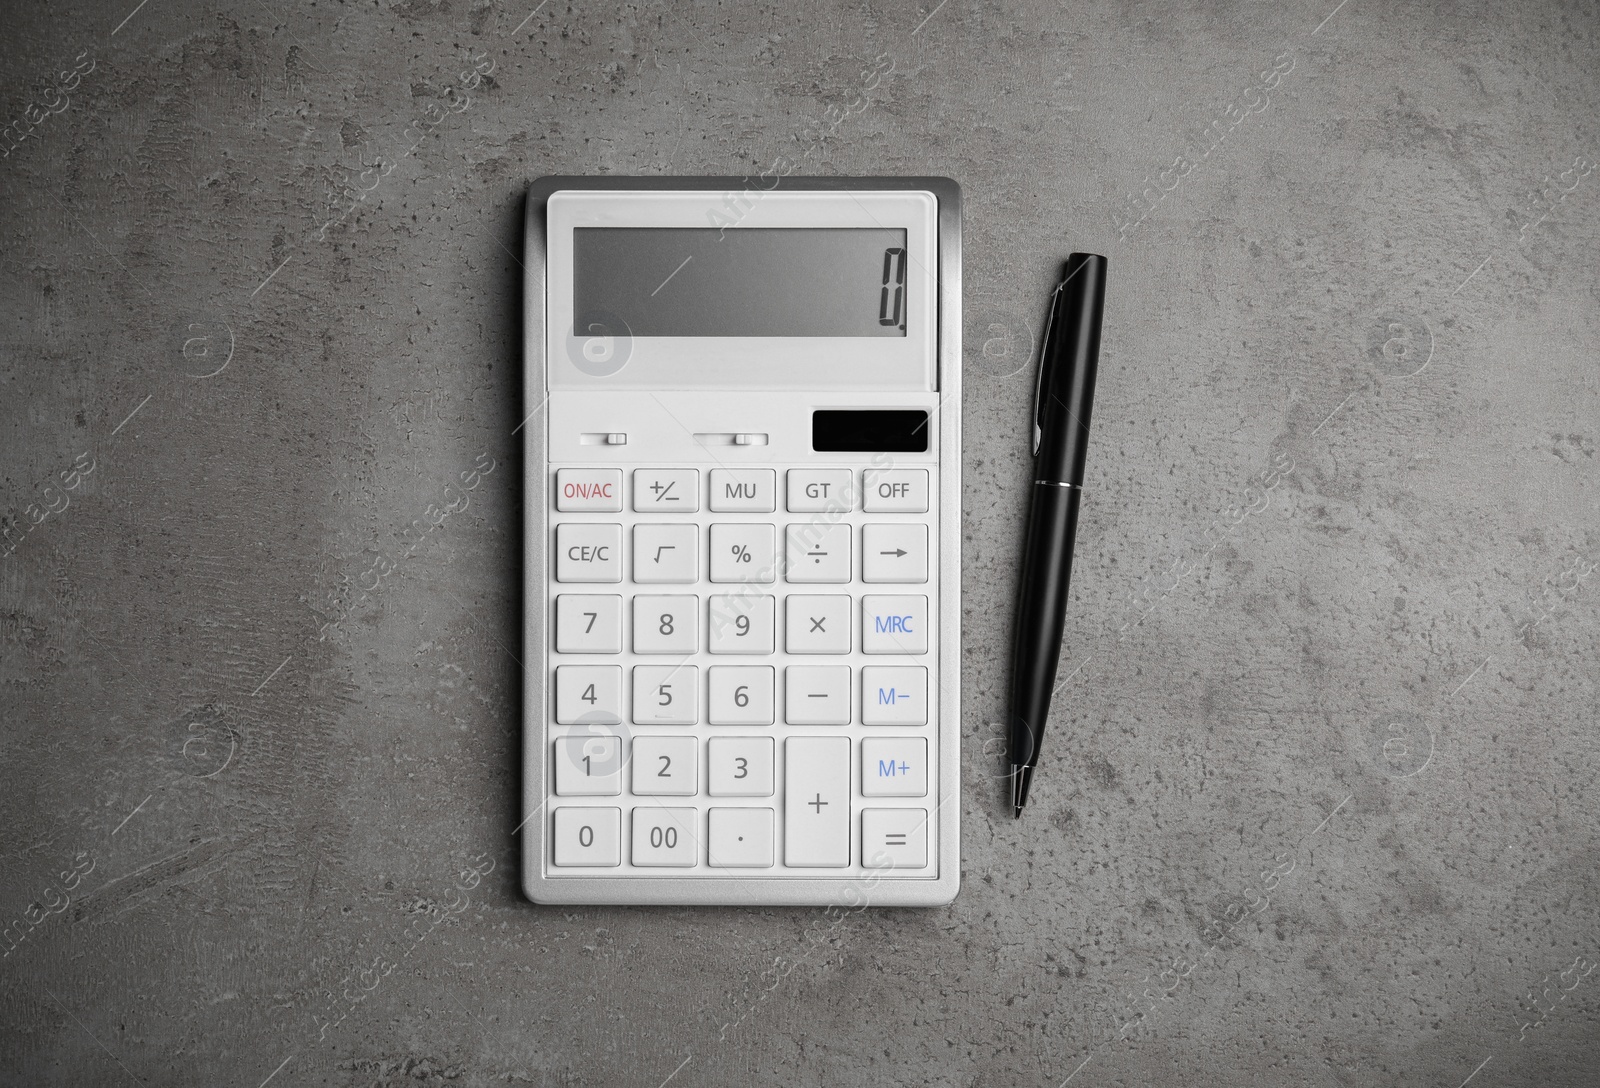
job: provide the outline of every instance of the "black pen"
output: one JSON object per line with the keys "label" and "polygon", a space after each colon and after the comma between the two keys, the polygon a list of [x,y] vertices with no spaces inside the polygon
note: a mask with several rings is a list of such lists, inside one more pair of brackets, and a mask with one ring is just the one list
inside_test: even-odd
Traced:
{"label": "black pen", "polygon": [[1035,463],[1030,512],[1023,550],[1011,693],[1010,754],[1015,817],[1021,817],[1051,702],[1063,634],[1073,548],[1085,465],[1103,312],[1106,258],[1097,254],[1072,253],[1063,266],[1062,281],[1055,291],[1042,348],[1036,392],[1033,440]]}

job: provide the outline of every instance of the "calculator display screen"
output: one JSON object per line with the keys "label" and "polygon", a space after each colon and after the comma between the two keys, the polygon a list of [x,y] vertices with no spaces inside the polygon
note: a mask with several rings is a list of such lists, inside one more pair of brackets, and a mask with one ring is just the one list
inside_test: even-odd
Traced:
{"label": "calculator display screen", "polygon": [[810,228],[577,227],[573,231],[573,329],[581,330],[596,322],[612,328],[618,322],[635,337],[906,337],[909,296],[906,229]]}

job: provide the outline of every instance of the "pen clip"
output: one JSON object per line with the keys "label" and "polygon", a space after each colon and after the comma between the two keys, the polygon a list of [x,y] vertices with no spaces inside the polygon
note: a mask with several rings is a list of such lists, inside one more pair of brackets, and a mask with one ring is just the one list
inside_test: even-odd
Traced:
{"label": "pen clip", "polygon": [[1034,403],[1032,445],[1032,456],[1037,457],[1042,441],[1042,428],[1041,419],[1043,406],[1042,395],[1047,353],[1051,343],[1051,337],[1059,296],[1066,286],[1066,281],[1062,280],[1052,294],[1046,326],[1041,344],[1036,380]]}

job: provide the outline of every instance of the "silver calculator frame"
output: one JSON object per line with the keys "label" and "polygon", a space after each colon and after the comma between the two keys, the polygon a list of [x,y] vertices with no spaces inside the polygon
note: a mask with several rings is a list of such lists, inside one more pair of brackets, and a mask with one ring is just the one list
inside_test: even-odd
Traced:
{"label": "silver calculator frame", "polygon": [[[523,894],[538,904],[625,905],[814,905],[853,910],[871,906],[936,906],[952,902],[960,887],[961,585],[962,415],[961,190],[955,181],[940,177],[657,177],[563,175],[542,177],[531,184],[526,199],[524,255],[523,401],[524,527],[522,676],[523,774],[520,822]],[[700,190],[737,197],[779,184],[788,191],[927,191],[937,199],[939,299],[936,390],[940,395],[939,442],[939,585],[938,781],[930,818],[939,821],[935,875],[898,876],[890,869],[830,877],[556,877],[548,874],[550,823],[546,810],[545,682],[547,671],[544,618],[549,573],[547,549],[550,511],[547,417],[541,409],[549,392],[546,375],[546,205],[551,195],[562,190]]]}

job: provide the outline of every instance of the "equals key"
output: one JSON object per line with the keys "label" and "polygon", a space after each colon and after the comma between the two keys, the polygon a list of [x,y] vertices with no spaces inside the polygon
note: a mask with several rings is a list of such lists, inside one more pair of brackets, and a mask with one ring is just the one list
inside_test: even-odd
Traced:
{"label": "equals key", "polygon": [[881,808],[862,810],[862,865],[876,869],[924,869],[928,863],[928,830],[929,814],[926,809],[895,809]]}

